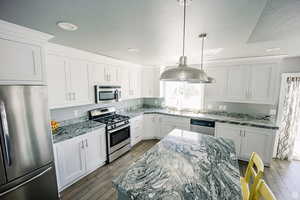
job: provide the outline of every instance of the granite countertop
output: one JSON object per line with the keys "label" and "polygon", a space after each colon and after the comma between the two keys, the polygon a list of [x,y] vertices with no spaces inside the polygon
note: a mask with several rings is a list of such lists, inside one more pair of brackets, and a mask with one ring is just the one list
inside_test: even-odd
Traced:
{"label": "granite countertop", "polygon": [[185,199],[192,199],[231,200],[238,200],[242,199],[241,193],[239,168],[237,158],[233,141],[226,139],[213,137],[192,132],[175,129],[130,166],[112,181],[118,192],[118,199],[139,199],[143,200],[158,199],[170,199],[174,200]]}
{"label": "granite countertop", "polygon": [[53,131],[53,143],[57,143],[65,140],[70,139],[77,136],[82,135],[97,129],[105,127],[106,125],[95,121],[89,120],[81,122],[80,122],[64,126],[58,128],[57,130]]}
{"label": "granite countertop", "polygon": [[276,124],[275,122],[269,120],[255,119],[256,118],[249,115],[243,115],[232,117],[234,116],[226,116],[225,114],[221,115],[208,113],[197,113],[181,111],[174,111],[166,109],[152,108],[142,108],[140,109],[139,109],[122,113],[123,114],[128,116],[132,118],[139,115],[144,114],[161,114],[173,116],[178,116],[191,118],[209,120],[214,120],[212,121],[227,123],[241,125],[256,127],[260,128],[277,129],[279,128]]}

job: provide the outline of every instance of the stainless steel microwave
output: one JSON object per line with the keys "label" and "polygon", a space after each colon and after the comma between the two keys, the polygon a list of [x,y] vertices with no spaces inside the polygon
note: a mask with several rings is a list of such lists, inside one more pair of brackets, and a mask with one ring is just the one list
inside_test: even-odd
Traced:
{"label": "stainless steel microwave", "polygon": [[102,103],[117,102],[121,100],[121,86],[111,86],[95,85],[95,98],[96,103]]}

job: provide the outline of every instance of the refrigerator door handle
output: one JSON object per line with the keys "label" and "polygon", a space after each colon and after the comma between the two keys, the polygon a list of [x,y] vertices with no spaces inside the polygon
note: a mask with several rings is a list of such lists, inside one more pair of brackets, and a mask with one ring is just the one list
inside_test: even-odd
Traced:
{"label": "refrigerator door handle", "polygon": [[37,175],[22,183],[2,193],[0,193],[0,197],[4,195],[14,191],[15,190],[16,190],[26,184],[38,178],[46,173],[52,169],[52,167],[47,168],[45,171],[44,171]]}
{"label": "refrigerator door handle", "polygon": [[5,107],[5,105],[3,101],[0,101],[0,109],[1,123],[4,136],[5,153],[6,157],[6,162],[8,166],[11,166],[12,162],[11,161],[10,142],[10,138],[8,125],[6,112]]}

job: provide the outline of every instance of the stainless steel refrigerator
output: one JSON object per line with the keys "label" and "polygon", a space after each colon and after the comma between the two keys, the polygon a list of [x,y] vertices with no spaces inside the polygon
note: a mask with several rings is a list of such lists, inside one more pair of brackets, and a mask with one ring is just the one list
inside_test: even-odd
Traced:
{"label": "stainless steel refrigerator", "polygon": [[52,145],[49,118],[49,114],[47,96],[47,86],[1,86],[0,88],[0,176],[0,200],[52,200],[59,199],[58,195],[55,171],[54,167]]}

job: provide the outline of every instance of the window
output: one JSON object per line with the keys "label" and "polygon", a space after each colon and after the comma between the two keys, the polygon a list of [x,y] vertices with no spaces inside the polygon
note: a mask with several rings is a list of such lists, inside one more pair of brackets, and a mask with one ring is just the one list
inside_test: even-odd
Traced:
{"label": "window", "polygon": [[166,107],[173,108],[180,110],[202,110],[204,102],[203,103],[204,95],[204,85],[202,84],[192,84],[184,82],[164,82],[164,94]]}

